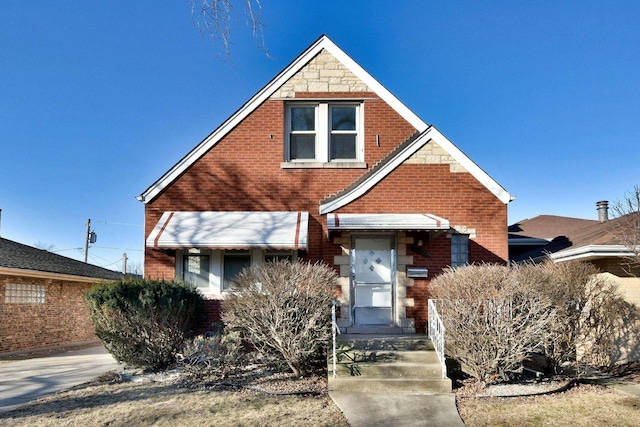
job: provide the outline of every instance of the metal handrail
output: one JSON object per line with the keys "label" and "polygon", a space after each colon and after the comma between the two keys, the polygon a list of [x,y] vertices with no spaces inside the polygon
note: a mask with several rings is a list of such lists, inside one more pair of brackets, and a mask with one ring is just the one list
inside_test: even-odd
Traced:
{"label": "metal handrail", "polygon": [[336,350],[337,345],[336,334],[340,334],[340,330],[337,324],[336,311],[336,300],[334,299],[332,303],[332,352],[333,366],[333,370],[332,374],[335,379],[337,375],[337,348]]}
{"label": "metal handrail", "polygon": [[428,299],[428,334],[434,345],[436,354],[441,364],[443,379],[447,377],[447,372],[445,360],[445,328],[436,306],[436,300]]}

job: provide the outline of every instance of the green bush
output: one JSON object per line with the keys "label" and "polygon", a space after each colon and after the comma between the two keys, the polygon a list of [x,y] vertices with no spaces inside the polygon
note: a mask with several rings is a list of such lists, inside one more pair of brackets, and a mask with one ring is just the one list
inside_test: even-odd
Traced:
{"label": "green bush", "polygon": [[337,275],[334,270],[323,264],[291,263],[285,260],[273,263],[267,263],[243,270],[234,281],[233,290],[223,302],[223,320],[228,327],[240,330],[244,336],[259,352],[280,357],[296,375],[304,375],[312,372],[316,362],[322,358],[331,334],[331,306],[335,291]]}
{"label": "green bush", "polygon": [[89,308],[90,317],[94,324],[97,336],[101,339],[106,349],[119,361],[132,367],[155,370],[164,368],[175,362],[175,355],[182,349],[185,339],[190,333],[194,325],[202,319],[204,302],[202,297],[195,289],[176,282],[134,279],[111,283],[100,283],[91,288],[86,295]]}

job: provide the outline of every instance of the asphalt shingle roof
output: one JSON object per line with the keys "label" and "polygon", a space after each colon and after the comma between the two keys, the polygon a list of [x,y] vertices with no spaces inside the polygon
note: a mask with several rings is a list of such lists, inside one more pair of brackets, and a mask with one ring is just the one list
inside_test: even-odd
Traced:
{"label": "asphalt shingle roof", "polygon": [[556,253],[571,248],[577,248],[595,245],[625,245],[624,241],[620,237],[622,229],[629,226],[629,216],[627,215],[602,222],[599,221],[548,215],[541,215],[529,220],[525,220],[509,226],[509,240],[533,238],[550,240],[548,244],[538,247],[516,257],[512,260],[517,261],[529,259],[535,259],[547,253]]}
{"label": "asphalt shingle roof", "polygon": [[111,280],[118,280],[123,277],[120,273],[53,253],[6,239],[0,237],[0,267],[20,269],[79,276],[84,277]]}

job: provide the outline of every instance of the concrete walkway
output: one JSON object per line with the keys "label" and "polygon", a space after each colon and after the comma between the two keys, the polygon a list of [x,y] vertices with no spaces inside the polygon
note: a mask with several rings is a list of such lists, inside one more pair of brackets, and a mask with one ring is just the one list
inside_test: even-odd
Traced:
{"label": "concrete walkway", "polygon": [[101,346],[97,346],[80,350],[70,351],[52,356],[16,361],[0,364],[0,412],[8,411],[28,402],[89,381],[111,370],[121,370],[122,366]]}
{"label": "concrete walkway", "polygon": [[352,427],[386,426],[403,427],[431,426],[436,427],[464,427],[464,424],[458,413],[455,402],[455,395],[451,393],[365,393],[338,391],[330,391],[330,396],[342,411]]}

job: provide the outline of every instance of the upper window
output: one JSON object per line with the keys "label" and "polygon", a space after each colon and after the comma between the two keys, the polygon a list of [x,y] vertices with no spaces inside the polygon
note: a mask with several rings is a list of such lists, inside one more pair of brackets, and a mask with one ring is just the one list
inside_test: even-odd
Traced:
{"label": "upper window", "polygon": [[291,161],[323,162],[346,161],[361,161],[363,157],[361,121],[360,116],[361,106],[357,104],[333,103],[320,102],[313,104],[290,104],[287,108],[287,133],[286,160]]}

